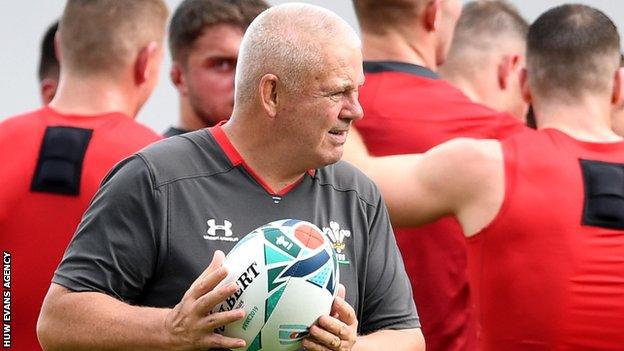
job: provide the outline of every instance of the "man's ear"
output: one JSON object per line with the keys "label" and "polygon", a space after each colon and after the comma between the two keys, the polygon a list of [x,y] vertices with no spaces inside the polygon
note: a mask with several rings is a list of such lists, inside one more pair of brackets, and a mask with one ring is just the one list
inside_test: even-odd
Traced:
{"label": "man's ear", "polygon": [[42,103],[46,105],[50,103],[50,102],[53,98],[56,92],[58,83],[56,80],[49,78],[45,78],[41,81],[40,86],[40,93],[42,101]]}
{"label": "man's ear", "polygon": [[266,74],[261,78],[259,86],[261,101],[263,107],[269,116],[273,118],[277,115],[277,107],[279,100],[277,86],[279,82],[279,78],[272,74]]}
{"label": "man's ear", "polygon": [[618,106],[622,104],[624,99],[623,92],[624,94],[624,68],[620,68],[614,73],[613,84],[613,88],[611,101],[613,106]]}
{"label": "man's ear", "polygon": [[429,31],[434,31],[438,28],[441,15],[442,15],[441,6],[441,0],[428,0],[424,10],[424,17],[422,17],[424,22],[424,27]]}
{"label": "man's ear", "polygon": [[531,106],[532,102],[532,97],[528,82],[527,68],[522,68],[520,72],[520,77],[519,77],[521,93],[524,101]]}
{"label": "man's ear", "polygon": [[188,95],[188,89],[186,84],[186,80],[184,74],[182,64],[175,61],[172,64],[170,71],[170,79],[173,84],[181,95]]}
{"label": "man's ear", "polygon": [[520,56],[516,54],[509,55],[504,55],[499,62],[497,71],[499,88],[502,90],[507,90],[512,82],[511,78],[512,78],[514,74],[518,74],[518,70],[520,65]]}
{"label": "man's ear", "polygon": [[156,65],[151,63],[155,60],[157,60],[158,52],[158,44],[155,42],[150,42],[149,44],[140,50],[135,61],[134,68],[134,73],[135,83],[138,85],[142,84],[147,81],[148,81],[152,74],[152,70],[156,68]]}

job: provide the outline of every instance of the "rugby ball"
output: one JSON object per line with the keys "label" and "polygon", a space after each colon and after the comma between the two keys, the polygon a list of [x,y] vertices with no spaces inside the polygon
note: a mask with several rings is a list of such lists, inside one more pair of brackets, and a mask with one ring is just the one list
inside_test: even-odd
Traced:
{"label": "rugby ball", "polygon": [[338,264],[331,243],[319,228],[309,222],[292,219],[286,219],[267,224],[253,231],[244,237],[227,255],[224,264],[228,269],[228,275],[219,286],[233,282],[237,283],[239,290],[214,309],[214,312],[243,308],[246,313],[245,318],[216,330],[223,335],[244,339],[247,346],[238,350],[257,351],[293,351],[301,349],[301,341],[308,333],[309,327],[322,315],[329,315],[336,292],[339,276]]}

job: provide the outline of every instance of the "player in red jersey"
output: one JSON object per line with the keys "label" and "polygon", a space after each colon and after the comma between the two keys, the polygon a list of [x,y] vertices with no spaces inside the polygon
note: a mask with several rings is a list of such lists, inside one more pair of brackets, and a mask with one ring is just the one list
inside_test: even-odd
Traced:
{"label": "player in red jersey", "polygon": [[527,23],[513,6],[507,1],[473,1],[465,4],[455,30],[452,45],[445,62],[439,68],[440,75],[458,88],[473,101],[485,105],[498,111],[504,111],[524,122],[527,112],[527,106],[520,95],[519,71],[525,64]]}
{"label": "player in red jersey", "polygon": [[147,0],[130,2],[113,0],[79,1],[69,0],[59,26],[61,61],[61,75],[57,92],[50,104],[38,110],[4,120],[0,126],[0,248],[9,255],[11,283],[3,292],[9,295],[11,310],[10,318],[3,320],[3,330],[10,329],[11,348],[18,350],[40,350],[36,334],[36,324],[40,307],[53,275],[67,245],[92,197],[108,170],[119,161],[159,138],[157,134],[132,120],[155,87],[163,52],[163,41],[168,10],[162,0]]}
{"label": "player in red jersey", "polygon": [[619,35],[613,22],[598,10],[582,5],[565,5],[549,10],[531,25],[528,36],[527,68],[521,76],[523,97],[534,106],[539,131],[528,130],[501,141],[460,139],[443,144],[419,156],[399,156],[377,159],[362,158],[363,145],[350,145],[350,158],[365,169],[377,181],[394,212],[393,219],[408,226],[425,223],[447,215],[455,215],[469,241],[469,261],[474,268],[471,280],[474,287],[482,330],[479,350],[622,350],[624,343],[624,220],[624,140],[611,130],[611,111],[621,101],[624,73],[619,68]]}
{"label": "player in red jersey", "polygon": [[[360,93],[360,100],[366,117],[355,124],[371,153],[375,155],[385,155],[423,152],[443,142],[457,137],[502,138],[525,128],[516,118],[473,102],[459,90],[437,75],[437,66],[445,61],[456,21],[460,11],[460,1],[454,0],[441,2],[418,0],[392,1],[358,0],[354,3],[362,29],[366,82]],[[447,218],[421,228],[395,228],[395,233],[411,280],[414,297],[418,307],[428,350],[439,351],[475,350],[476,344],[476,324],[471,305],[466,262],[466,246],[460,227],[453,218]],[[514,10],[504,6],[491,5],[469,8],[458,39],[464,42],[468,32],[478,32],[489,45],[479,55],[500,55],[507,58],[501,61],[501,69],[487,70],[485,80],[499,84],[482,85],[492,97],[482,97],[484,101],[500,100],[510,102],[504,109],[522,115],[526,109],[518,90],[513,88],[518,82],[516,78],[522,63],[522,39],[528,26]],[[468,28],[471,22],[479,22],[478,28]],[[498,48],[498,42],[507,41],[508,46]],[[491,31],[497,31],[499,37],[491,38]]]}

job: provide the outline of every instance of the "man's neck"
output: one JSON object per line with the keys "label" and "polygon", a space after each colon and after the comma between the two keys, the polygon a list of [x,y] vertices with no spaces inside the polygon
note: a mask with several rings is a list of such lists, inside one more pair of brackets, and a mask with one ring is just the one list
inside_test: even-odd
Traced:
{"label": "man's neck", "polygon": [[556,103],[534,103],[534,111],[537,119],[538,129],[551,128],[557,129],[564,132],[574,138],[578,140],[590,142],[612,142],[621,141],[623,138],[614,133],[611,127],[611,106],[604,97],[600,99],[596,97],[584,97],[571,101],[564,101]]}
{"label": "man's neck", "polygon": [[107,80],[95,78],[86,79],[82,78],[78,79],[71,77],[62,77],[59,83],[59,87],[54,98],[49,105],[56,110],[62,113],[80,115],[95,115],[116,112],[124,114],[132,118],[135,118],[139,108],[136,95],[130,92],[122,87]]}
{"label": "man's neck", "polygon": [[442,77],[450,83],[457,88],[472,101],[478,103],[482,104],[484,100],[482,94],[475,88],[482,85],[475,84],[475,82],[460,76],[452,75],[445,75],[443,70]]}
{"label": "man's neck", "polygon": [[363,55],[365,60],[372,61],[396,61],[420,65],[435,71],[437,70],[437,60],[434,47],[429,38],[424,38],[420,40],[413,38],[408,38],[400,33],[391,31],[382,35],[371,33],[362,32],[363,40]]}
{"label": "man's neck", "polygon": [[180,97],[180,111],[179,128],[188,131],[193,131],[201,129],[207,127],[201,119],[195,112],[191,106],[187,98]]}
{"label": "man's neck", "polygon": [[232,117],[222,128],[230,141],[245,161],[271,188],[277,192],[292,184],[301,178],[305,174],[306,169],[298,166],[300,160],[289,158],[293,154],[289,149],[289,145],[285,145],[280,142],[280,138],[267,138],[265,130],[269,129],[251,122],[256,116],[245,116],[244,119],[236,117],[236,113],[233,113]]}

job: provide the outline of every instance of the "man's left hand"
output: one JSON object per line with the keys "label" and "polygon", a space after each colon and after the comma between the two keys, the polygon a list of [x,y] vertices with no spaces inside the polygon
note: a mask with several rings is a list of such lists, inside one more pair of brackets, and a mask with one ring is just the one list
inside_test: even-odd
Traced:
{"label": "man's left hand", "polygon": [[344,286],[340,284],[338,289],[338,293],[332,305],[331,316],[321,316],[314,325],[309,328],[310,334],[303,340],[302,345],[305,350],[314,351],[326,351],[330,350],[339,351],[346,351],[351,350],[356,341],[358,323],[354,309],[344,300],[345,292]]}

